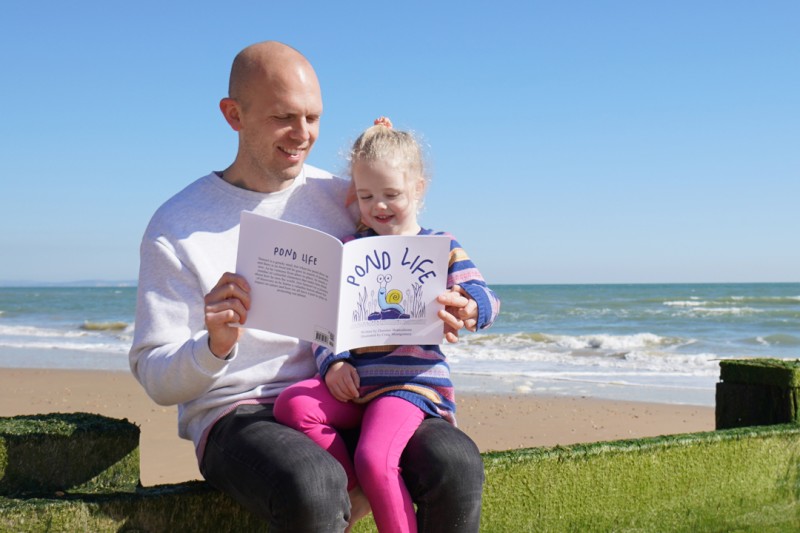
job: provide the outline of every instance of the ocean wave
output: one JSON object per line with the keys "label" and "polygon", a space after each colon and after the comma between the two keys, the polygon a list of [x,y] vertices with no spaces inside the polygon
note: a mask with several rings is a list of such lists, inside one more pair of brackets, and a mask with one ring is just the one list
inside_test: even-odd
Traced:
{"label": "ocean wave", "polygon": [[772,335],[760,336],[743,341],[750,344],[756,344],[766,346],[800,346],[800,337],[787,334],[776,334]]}
{"label": "ocean wave", "polygon": [[663,305],[673,307],[698,307],[709,304],[707,301],[693,300],[687,301],[683,300],[681,301],[669,301],[663,302]]}
{"label": "ocean wave", "polygon": [[707,298],[702,300],[696,297],[691,297],[687,300],[664,301],[662,305],[673,306],[696,306],[699,304],[713,306],[756,306],[760,307],[783,306],[796,306],[800,305],[800,296],[724,296]]}
{"label": "ocean wave", "polygon": [[46,338],[55,337],[62,337],[71,338],[84,337],[90,334],[88,331],[72,330],[66,330],[25,325],[0,325],[0,338],[5,337],[42,337]]}
{"label": "ocean wave", "polygon": [[657,346],[668,346],[685,343],[680,339],[661,336],[649,333],[641,333],[629,335],[619,335],[599,334],[580,336],[556,335],[548,336],[556,345],[573,350],[607,350],[622,351]]}
{"label": "ocean wave", "polygon": [[573,336],[541,333],[530,333],[522,332],[509,334],[475,334],[464,338],[460,341],[473,346],[496,346],[514,349],[527,348],[538,348],[549,345],[572,350],[628,350],[646,347],[682,345],[692,341],[675,337],[668,337],[647,333],[624,335],[598,334]]}
{"label": "ocean wave", "polygon": [[730,309],[734,312],[740,312],[743,310],[749,312],[757,311],[754,307],[759,311],[772,307],[781,306],[796,306],[800,305],[800,296],[724,296],[722,297],[701,299],[697,297],[690,297],[687,299],[667,300],[662,302],[662,305],[670,307],[700,308],[705,307],[715,310],[722,309]]}
{"label": "ocean wave", "polygon": [[676,350],[693,344],[695,340],[660,336],[648,333],[629,335],[608,335],[562,336],[538,333],[534,334],[490,335],[472,335],[453,345],[448,345],[443,349],[456,368],[474,369],[491,367],[493,372],[506,368],[521,372],[535,368],[546,368],[548,372],[562,368],[611,369],[615,372],[628,372],[635,371],[707,376],[718,375],[719,354],[708,353],[684,353]]}
{"label": "ocean wave", "polygon": [[80,329],[88,331],[124,331],[132,327],[129,323],[120,321],[104,322],[93,322],[85,321],[80,327]]}
{"label": "ocean wave", "polygon": [[59,349],[96,352],[111,351],[115,353],[128,350],[133,339],[133,325],[125,323],[124,329],[121,322],[119,325],[111,324],[107,327],[86,328],[78,327],[66,328],[46,327],[26,325],[14,325],[0,324],[0,347],[20,349]]}
{"label": "ocean wave", "polygon": [[48,342],[44,341],[23,342],[15,341],[10,341],[4,339],[0,341],[0,347],[5,348],[21,350],[61,350],[83,352],[121,354],[129,351],[130,347],[130,343],[88,343],[64,341],[59,342],[55,341]]}
{"label": "ocean wave", "polygon": [[722,316],[726,315],[737,316],[744,316],[762,313],[765,311],[764,310],[748,307],[695,307],[690,310],[690,313],[702,316]]}
{"label": "ocean wave", "polygon": [[722,303],[731,302],[739,303],[744,302],[748,304],[786,305],[800,305],[800,295],[798,296],[733,296],[720,298],[716,300]]}
{"label": "ocean wave", "polygon": [[[697,385],[690,382],[669,382],[655,383],[651,380],[641,381],[635,381],[636,378],[644,378],[653,377],[652,373],[642,372],[635,372],[624,374],[605,372],[527,372],[523,374],[505,373],[490,373],[478,371],[460,371],[456,373],[463,375],[480,376],[499,378],[517,378],[522,377],[534,380],[562,381],[590,383],[601,385],[620,385],[634,387],[648,387],[670,389],[690,389],[705,390],[714,387],[713,383],[709,385]],[[671,377],[683,377],[683,374],[672,374]]]}

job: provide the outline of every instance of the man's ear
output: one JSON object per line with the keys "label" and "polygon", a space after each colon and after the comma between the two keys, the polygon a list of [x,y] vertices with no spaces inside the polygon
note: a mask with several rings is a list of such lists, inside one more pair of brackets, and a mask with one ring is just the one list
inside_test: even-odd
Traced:
{"label": "man's ear", "polygon": [[241,111],[239,104],[234,98],[226,97],[220,101],[219,106],[224,118],[234,131],[238,131],[242,128]]}

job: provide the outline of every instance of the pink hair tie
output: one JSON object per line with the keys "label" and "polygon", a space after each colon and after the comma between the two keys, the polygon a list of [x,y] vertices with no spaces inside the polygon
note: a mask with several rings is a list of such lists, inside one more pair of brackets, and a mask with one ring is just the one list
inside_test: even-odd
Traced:
{"label": "pink hair tie", "polygon": [[382,116],[374,120],[374,125],[377,126],[379,125],[384,126],[392,130],[393,126],[391,120],[387,117]]}

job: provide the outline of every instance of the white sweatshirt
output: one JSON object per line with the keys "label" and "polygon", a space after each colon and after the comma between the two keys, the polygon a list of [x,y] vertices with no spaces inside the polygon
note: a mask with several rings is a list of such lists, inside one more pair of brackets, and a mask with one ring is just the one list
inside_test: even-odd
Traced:
{"label": "white sweatshirt", "polygon": [[140,268],[134,338],[129,356],[131,370],[153,400],[160,405],[178,405],[179,436],[194,441],[198,457],[202,456],[206,432],[216,420],[239,404],[272,399],[290,384],[315,375],[316,367],[309,344],[294,338],[247,329],[228,360],[221,360],[210,352],[204,322],[204,297],[215,285],[223,273],[235,271],[239,229],[240,213],[245,210],[313,227],[339,237],[354,232],[354,213],[345,207],[345,196],[349,182],[307,165],[289,189],[270,194],[258,193],[235,187],[213,173],[197,180],[169,200],[156,211],[145,232],[140,249]]}

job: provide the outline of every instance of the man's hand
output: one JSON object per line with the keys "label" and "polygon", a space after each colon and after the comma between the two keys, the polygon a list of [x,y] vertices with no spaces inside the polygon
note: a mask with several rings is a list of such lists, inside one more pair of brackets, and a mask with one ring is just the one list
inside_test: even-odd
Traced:
{"label": "man's hand", "polygon": [[325,377],[325,382],[332,395],[339,401],[346,402],[359,397],[359,392],[360,380],[356,369],[350,364],[343,361],[336,361],[330,365]]}
{"label": "man's hand", "polygon": [[460,329],[465,328],[470,331],[476,331],[477,327],[478,310],[477,303],[469,295],[466,291],[458,285],[454,285],[450,290],[437,297],[437,301],[445,305],[444,309],[440,311],[438,316],[443,320],[445,327],[445,337],[448,342],[454,343],[458,342],[458,333]]}
{"label": "man's hand", "polygon": [[250,306],[250,286],[242,276],[228,272],[223,275],[212,290],[205,297],[205,325],[209,335],[209,348],[216,357],[223,359],[227,357],[241,336],[242,330],[238,327],[233,327],[229,324],[244,324],[247,317],[247,312]]}

